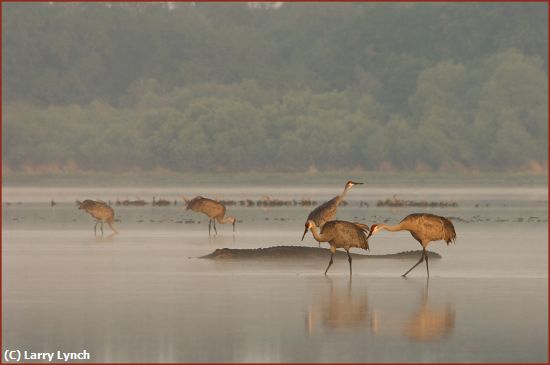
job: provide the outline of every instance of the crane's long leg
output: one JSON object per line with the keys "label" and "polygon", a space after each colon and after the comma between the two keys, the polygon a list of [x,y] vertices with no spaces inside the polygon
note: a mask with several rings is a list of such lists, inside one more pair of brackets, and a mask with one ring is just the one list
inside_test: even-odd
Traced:
{"label": "crane's long leg", "polygon": [[331,251],[331,257],[328,265],[325,271],[325,275],[326,275],[330,267],[333,263],[333,255],[334,255]]}
{"label": "crane's long leg", "polygon": [[425,248],[423,248],[423,252],[419,261],[405,273],[402,276],[404,277],[417,266],[423,261],[426,254]]}
{"label": "crane's long leg", "polygon": [[96,222],[94,226],[94,236],[98,235],[97,234],[96,232],[98,223],[99,223],[99,220],[96,220]]}
{"label": "crane's long leg", "polygon": [[427,274],[428,279],[430,275],[429,274],[428,256],[427,252],[424,248],[424,253],[426,265],[427,273]]}
{"label": "crane's long leg", "polygon": [[215,220],[212,220],[214,229],[215,230],[215,234],[217,235],[216,222]]}
{"label": "crane's long leg", "polygon": [[350,277],[351,279],[352,271],[352,257],[351,257],[349,252],[350,251],[346,250],[348,257],[349,264],[350,270]]}
{"label": "crane's long leg", "polygon": [[101,235],[103,238],[104,233],[103,226],[103,221],[102,219],[100,227],[101,231]]}
{"label": "crane's long leg", "polygon": [[208,227],[209,231],[209,238],[211,235],[211,231],[212,219],[209,219],[209,229]]}
{"label": "crane's long leg", "polygon": [[318,240],[319,249],[320,247],[321,242],[319,241]]}

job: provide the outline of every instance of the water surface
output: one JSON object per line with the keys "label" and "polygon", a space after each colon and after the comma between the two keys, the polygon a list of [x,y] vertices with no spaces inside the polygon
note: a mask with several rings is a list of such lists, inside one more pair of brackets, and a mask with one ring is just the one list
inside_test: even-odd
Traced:
{"label": "water surface", "polygon": [[[458,235],[457,244],[448,246],[441,242],[431,244],[429,249],[441,254],[443,259],[430,261],[431,278],[427,282],[425,268],[419,265],[406,280],[400,277],[416,260],[355,260],[351,282],[346,260],[335,260],[326,278],[323,273],[329,259],[309,262],[220,262],[195,258],[222,247],[253,248],[286,245],[317,246],[310,233],[302,243],[303,224],[311,207],[296,206],[273,208],[232,206],[227,212],[239,218],[234,235],[230,225],[218,225],[218,235],[209,239],[207,218],[182,209],[180,194],[192,196],[200,192],[199,186],[185,189],[82,189],[44,189],[14,188],[4,189],[2,245],[3,283],[3,349],[17,349],[41,352],[88,350],[96,362],[547,362],[548,285],[547,194],[546,188],[466,188],[462,189],[356,188],[349,193],[348,205],[339,209],[338,218],[373,223],[395,223],[411,212],[426,211],[451,217]],[[96,198],[107,200],[144,198],[149,203],[153,196],[180,201],[167,207],[115,207],[120,235],[113,236],[105,224],[105,237],[94,237],[92,218],[75,208],[74,199]],[[303,199],[326,200],[340,191],[332,188],[283,187],[279,188],[210,188],[200,194],[227,199]],[[384,232],[370,239],[371,254],[384,254],[421,248],[407,232]],[[376,202],[396,195],[402,199],[458,202],[458,207],[434,208],[400,208],[376,207]]]}

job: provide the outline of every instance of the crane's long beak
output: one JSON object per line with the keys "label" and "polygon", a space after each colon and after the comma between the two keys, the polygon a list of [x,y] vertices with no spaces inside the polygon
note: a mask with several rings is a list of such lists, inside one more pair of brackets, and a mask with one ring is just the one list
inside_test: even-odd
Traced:
{"label": "crane's long beak", "polygon": [[353,181],[352,182],[354,185],[363,184],[365,183],[359,182],[353,182]]}
{"label": "crane's long beak", "polygon": [[308,228],[306,227],[303,235],[301,240],[303,241],[304,238],[308,231]]}

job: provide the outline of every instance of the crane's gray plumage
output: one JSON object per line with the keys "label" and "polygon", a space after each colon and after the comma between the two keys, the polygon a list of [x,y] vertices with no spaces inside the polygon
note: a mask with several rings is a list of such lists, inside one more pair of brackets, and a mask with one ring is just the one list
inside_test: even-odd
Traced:
{"label": "crane's gray plumage", "polygon": [[191,210],[195,212],[203,213],[209,217],[209,234],[210,236],[212,223],[214,227],[215,232],[217,235],[216,222],[217,220],[219,224],[232,223],[233,227],[233,233],[235,230],[235,226],[236,218],[231,216],[224,217],[226,212],[226,207],[221,203],[217,201],[199,196],[198,196],[189,201],[186,200],[187,204],[186,210]]}
{"label": "crane's gray plumage", "polygon": [[314,221],[316,226],[322,228],[325,223],[332,220],[335,216],[338,207],[344,198],[348,190],[355,185],[363,183],[358,182],[354,182],[350,180],[346,184],[343,192],[330,200],[322,204],[311,211],[306,220],[304,233],[301,240],[303,240],[308,230],[307,222],[310,220]]}
{"label": "crane's gray plumage", "polygon": [[321,233],[317,233],[317,226],[313,220],[308,220],[306,223],[316,240],[320,242],[329,242],[330,246],[331,256],[329,263],[325,271],[325,276],[333,262],[333,256],[337,248],[342,248],[347,252],[350,269],[350,277],[352,273],[352,259],[349,253],[350,248],[354,247],[369,250],[368,239],[367,233],[370,233],[367,225],[359,223],[337,220],[326,222],[321,229]]}
{"label": "crane's gray plumage", "polygon": [[429,276],[428,258],[426,250],[427,245],[431,242],[441,240],[445,241],[447,244],[455,242],[456,238],[455,228],[450,220],[444,217],[427,213],[414,213],[405,217],[399,224],[392,226],[381,224],[372,224],[368,238],[381,230],[398,231],[407,230],[421,245],[423,249],[420,260],[402,276],[405,276],[414,268],[423,261],[426,260],[427,275]]}

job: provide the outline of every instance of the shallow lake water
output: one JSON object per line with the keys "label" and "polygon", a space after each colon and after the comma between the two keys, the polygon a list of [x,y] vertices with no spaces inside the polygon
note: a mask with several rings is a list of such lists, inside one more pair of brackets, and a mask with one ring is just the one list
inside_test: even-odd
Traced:
{"label": "shallow lake water", "polygon": [[[353,276],[350,281],[347,260],[336,258],[326,278],[323,273],[329,259],[306,261],[217,261],[197,258],[220,248],[255,248],[288,245],[318,247],[310,233],[300,242],[306,216],[312,208],[299,205],[276,207],[228,206],[228,214],[238,217],[234,235],[230,225],[217,224],[218,236],[209,237],[207,218],[184,209],[181,197],[201,194],[226,200],[252,199],[315,200],[319,203],[341,192],[333,187],[254,187],[216,188],[46,188],[3,188],[2,262],[3,348],[42,352],[90,352],[92,362],[546,362],[548,357],[548,217],[546,188],[391,188],[356,186],[347,194],[348,205],[339,208],[337,218],[368,223],[396,223],[411,212],[430,212],[452,218],[457,232],[457,244],[431,243],[428,250],[439,253],[443,258],[430,260],[430,280],[423,265],[419,265],[406,279],[399,277],[418,259],[353,260]],[[114,236],[106,224],[104,237],[94,235],[92,218],[75,207],[75,200],[88,198],[112,201],[120,234]],[[369,239],[371,251],[351,250],[356,253],[374,255],[420,249],[420,245],[406,232],[383,232]],[[405,200],[457,202],[457,207],[378,207],[377,201],[395,196]],[[139,207],[113,205],[116,200],[143,198],[149,204]],[[151,206],[152,196],[177,202],[165,207]]]}

